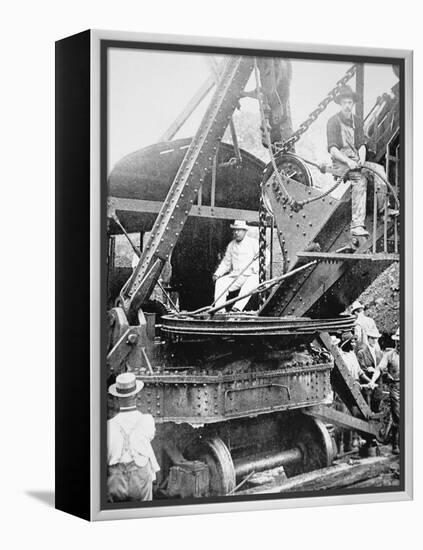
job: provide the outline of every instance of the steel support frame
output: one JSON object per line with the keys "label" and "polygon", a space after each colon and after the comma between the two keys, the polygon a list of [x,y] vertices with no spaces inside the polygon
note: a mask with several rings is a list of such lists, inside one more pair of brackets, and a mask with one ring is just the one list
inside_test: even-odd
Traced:
{"label": "steel support frame", "polygon": [[[119,304],[128,316],[132,316],[150,294],[161,272],[163,265],[169,258],[183,228],[195,199],[202,185],[206,173],[211,167],[216,151],[248,80],[253,68],[253,59],[248,57],[235,56],[229,58],[223,71],[211,102],[196,134],[189,147],[167,196],[157,217],[141,259],[127,283],[120,293]],[[146,276],[151,270],[155,266],[151,277],[147,280]]]}
{"label": "steel support frame", "polygon": [[347,429],[355,430],[364,434],[373,436],[378,438],[380,431],[380,423],[376,420],[368,420],[368,421],[357,418],[349,414],[338,411],[332,407],[323,405],[319,405],[303,409],[302,412],[307,415],[312,416],[321,420],[335,424],[340,427]]}

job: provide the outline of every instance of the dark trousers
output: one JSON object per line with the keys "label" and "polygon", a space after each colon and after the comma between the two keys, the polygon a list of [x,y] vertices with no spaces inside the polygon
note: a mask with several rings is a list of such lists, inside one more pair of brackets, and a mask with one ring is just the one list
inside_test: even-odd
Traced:
{"label": "dark trousers", "polygon": [[378,386],[374,389],[366,388],[362,388],[362,393],[364,398],[372,411],[373,412],[379,412],[380,410],[381,403],[383,396],[382,390]]}
{"label": "dark trousers", "polygon": [[390,410],[392,419],[392,432],[391,430],[392,438],[392,442],[393,446],[398,445],[399,439],[400,413],[400,386],[399,382],[394,382],[389,385]]}
{"label": "dark trousers", "polygon": [[136,501],[145,501],[152,500],[152,475],[151,468],[149,463],[142,467],[137,466],[134,462],[126,464],[118,464],[109,466],[108,473],[108,502]]}

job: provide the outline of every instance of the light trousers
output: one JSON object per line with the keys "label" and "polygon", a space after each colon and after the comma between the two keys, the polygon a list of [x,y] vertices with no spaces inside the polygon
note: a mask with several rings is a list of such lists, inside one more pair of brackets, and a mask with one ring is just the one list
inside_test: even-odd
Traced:
{"label": "light trousers", "polygon": [[[377,208],[378,212],[383,211],[385,205],[387,194],[387,187],[385,182],[379,176],[386,178],[385,169],[379,164],[366,161],[363,165],[363,171],[352,171],[349,176],[349,180],[351,183],[352,209],[352,214],[351,229],[365,226],[366,212],[367,188],[367,183],[369,179],[373,179],[376,192]],[[376,174],[371,171],[365,171],[366,166],[377,172]]]}
{"label": "light trousers", "polygon": [[[253,274],[249,276],[242,276],[237,279],[231,275],[226,275],[216,280],[215,287],[215,296],[216,306],[223,305],[227,300],[228,293],[240,289],[239,296],[249,292],[257,287],[259,283],[259,278],[258,274]],[[251,295],[237,301],[233,306],[242,311],[245,307],[250,299]]]}

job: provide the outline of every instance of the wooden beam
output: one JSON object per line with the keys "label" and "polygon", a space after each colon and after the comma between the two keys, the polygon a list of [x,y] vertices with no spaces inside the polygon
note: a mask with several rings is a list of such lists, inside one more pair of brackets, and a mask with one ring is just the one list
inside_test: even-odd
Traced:
{"label": "wooden beam", "polygon": [[[235,127],[234,122],[232,116],[229,123],[229,125],[232,139],[234,150],[238,164],[242,164],[242,157],[240,151]],[[206,56],[206,62],[209,66],[216,83],[218,82],[219,78],[224,66],[224,61],[219,67],[214,57],[210,56]]]}
{"label": "wooden beam", "polygon": [[337,425],[343,428],[355,430],[359,432],[375,436],[379,435],[380,426],[380,422],[371,421],[366,421],[348,414],[336,410],[332,407],[319,405],[314,407],[307,408],[302,411],[303,413]]}
{"label": "wooden beam", "polygon": [[215,80],[213,76],[209,76],[206,80],[193,96],[183,110],[179,114],[175,120],[158,140],[160,141],[168,141],[172,139],[201,102],[215,85]]}
{"label": "wooden beam", "polygon": [[[346,392],[347,402],[345,404],[350,407],[355,406],[357,407],[364,418],[371,418],[372,412],[361,392],[360,386],[351,375],[349,370],[338,348],[332,344],[331,338],[327,332],[320,332],[319,336],[326,349],[331,353],[334,358],[334,368],[339,375],[339,377],[335,383],[335,392],[336,390],[341,397],[344,392]],[[337,387],[338,383],[340,387]]]}
{"label": "wooden beam", "polygon": [[399,254],[379,253],[347,253],[325,252],[300,252],[296,255],[301,258],[336,261],[355,261],[359,260],[378,261],[399,261]]}
{"label": "wooden beam", "polygon": [[364,64],[358,63],[356,66],[356,92],[358,95],[358,100],[356,104],[356,114],[359,119],[363,121],[364,117]]}
{"label": "wooden beam", "polygon": [[[256,211],[229,208],[204,206],[192,205],[189,216],[229,220],[237,219],[244,220],[252,224],[258,224],[258,212]],[[114,197],[110,197],[108,203],[110,209],[115,211],[157,214],[159,213],[163,203],[160,201],[152,201],[137,199],[133,199]]]}
{"label": "wooden beam", "polygon": [[320,491],[325,490],[344,488],[375,478],[384,473],[390,472],[393,465],[399,461],[398,456],[384,456],[380,457],[361,458],[357,464],[351,465],[345,462],[321,469],[316,470],[290,478],[286,481],[269,483],[261,486],[248,489],[235,493],[239,495],[266,494],[278,494],[288,492]]}

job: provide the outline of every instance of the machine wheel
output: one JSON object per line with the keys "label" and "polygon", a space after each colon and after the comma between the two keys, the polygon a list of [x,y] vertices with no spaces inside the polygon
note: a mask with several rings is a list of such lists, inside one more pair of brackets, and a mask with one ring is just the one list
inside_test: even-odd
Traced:
{"label": "machine wheel", "polygon": [[[307,187],[313,186],[311,173],[306,163],[301,159],[292,153],[284,153],[275,158],[279,173],[283,174],[299,182]],[[270,163],[265,170],[262,186],[263,200],[266,210],[272,215],[271,203],[267,195],[269,189],[264,185],[268,180],[274,174],[273,165]]]}
{"label": "machine wheel", "polygon": [[235,469],[230,452],[224,442],[218,437],[213,437],[209,438],[201,438],[192,443],[184,453],[190,460],[199,460],[207,464],[209,471],[209,488],[211,496],[221,496],[226,495],[234,489],[236,480],[235,475]]}
{"label": "machine wheel", "polygon": [[306,186],[312,186],[312,178],[311,173],[306,163],[301,159],[292,153],[284,153],[276,158],[276,163],[280,172],[282,172],[287,176],[301,183]]}
{"label": "machine wheel", "polygon": [[324,423],[317,419],[305,415],[297,417],[296,422],[297,429],[295,433],[295,441],[291,442],[302,450],[303,457],[302,465],[297,465],[294,471],[286,472],[290,476],[330,466],[335,456],[335,452],[331,436]]}

